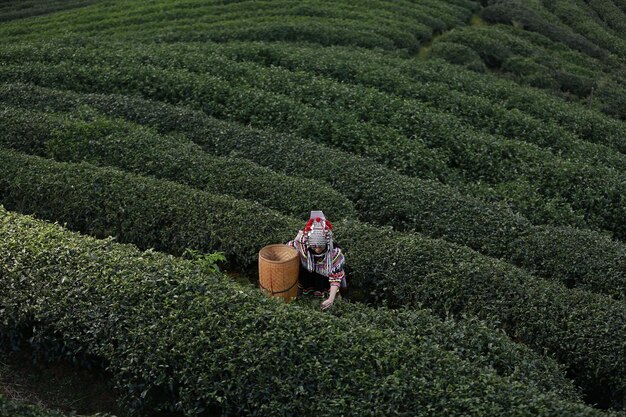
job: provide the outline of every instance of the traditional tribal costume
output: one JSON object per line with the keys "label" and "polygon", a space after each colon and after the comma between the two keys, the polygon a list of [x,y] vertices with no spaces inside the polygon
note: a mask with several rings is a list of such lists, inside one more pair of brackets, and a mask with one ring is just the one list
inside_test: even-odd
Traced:
{"label": "traditional tribal costume", "polygon": [[[299,284],[303,294],[308,294],[312,292],[317,296],[321,296],[328,292],[331,286],[336,286],[343,290],[347,289],[346,276],[344,270],[345,257],[341,249],[333,240],[332,225],[321,212],[316,212],[318,216],[311,216],[304,229],[300,230],[295,238],[287,243],[298,251],[301,262]],[[315,247],[325,247],[325,251],[319,255],[311,249]]]}

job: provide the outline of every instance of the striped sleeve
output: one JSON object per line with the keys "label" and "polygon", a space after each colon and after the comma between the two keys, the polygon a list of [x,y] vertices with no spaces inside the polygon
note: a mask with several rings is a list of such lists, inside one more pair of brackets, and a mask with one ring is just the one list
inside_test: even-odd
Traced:
{"label": "striped sleeve", "polygon": [[306,244],[304,238],[304,234],[302,230],[299,230],[299,231],[295,238],[294,239],[287,242],[287,245],[292,247],[297,250],[300,255],[301,259],[303,256],[306,260]]}
{"label": "striped sleeve", "polygon": [[339,287],[342,281],[345,276],[344,266],[345,262],[345,256],[340,248],[335,248],[333,252],[333,256],[330,273],[328,275],[329,282],[331,286],[335,286]]}
{"label": "striped sleeve", "polygon": [[301,237],[301,232],[303,231],[299,231],[296,237],[288,242],[286,244],[296,249],[297,250],[299,249],[299,245]]}

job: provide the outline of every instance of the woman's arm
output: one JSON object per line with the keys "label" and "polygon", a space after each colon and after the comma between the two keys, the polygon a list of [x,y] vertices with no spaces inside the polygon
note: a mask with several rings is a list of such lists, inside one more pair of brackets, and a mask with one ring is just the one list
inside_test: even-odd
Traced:
{"label": "woman's arm", "polygon": [[304,245],[303,240],[303,231],[299,230],[295,238],[286,243],[287,245],[292,247],[298,251],[298,252],[302,254]]}
{"label": "woman's arm", "polygon": [[324,310],[330,307],[334,302],[338,291],[340,287],[341,283],[345,276],[344,266],[345,262],[345,258],[340,248],[336,248],[333,252],[333,257],[331,270],[328,276],[330,287],[330,295],[328,299],[322,302],[321,308]]}
{"label": "woman's arm", "polygon": [[330,288],[330,294],[328,299],[324,300],[321,304],[321,309],[324,310],[328,309],[334,303],[336,295],[339,289],[339,286],[332,285]]}

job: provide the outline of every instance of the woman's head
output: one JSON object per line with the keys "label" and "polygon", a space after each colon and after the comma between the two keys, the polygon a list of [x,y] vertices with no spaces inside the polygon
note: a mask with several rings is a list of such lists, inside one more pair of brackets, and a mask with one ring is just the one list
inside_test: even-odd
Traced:
{"label": "woman's head", "polygon": [[[332,243],[332,225],[323,216],[323,212],[312,212],[312,215],[304,229],[307,237],[307,244],[312,251],[318,254],[324,253]],[[320,214],[314,218],[313,213]]]}
{"label": "woman's head", "polygon": [[321,229],[313,229],[308,235],[308,243],[309,247],[313,252],[317,254],[321,254],[325,252],[328,246],[328,241],[329,237],[325,230]]}
{"label": "woman's head", "polygon": [[[332,224],[326,219],[322,211],[312,211],[309,219],[303,230],[305,238],[305,246],[317,256],[322,256],[323,254],[334,253],[333,230]],[[314,265],[313,256],[306,256],[307,262],[306,266],[309,271],[313,271]],[[332,256],[324,255],[326,268],[329,272],[332,265]]]}

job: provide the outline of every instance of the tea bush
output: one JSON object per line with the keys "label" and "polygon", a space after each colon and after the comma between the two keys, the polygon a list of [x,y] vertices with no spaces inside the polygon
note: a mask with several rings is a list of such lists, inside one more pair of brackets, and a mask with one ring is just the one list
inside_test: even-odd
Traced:
{"label": "tea bush", "polygon": [[523,4],[508,0],[499,1],[481,10],[481,17],[490,22],[511,24],[514,22],[521,24],[525,30],[537,32],[549,38],[554,41],[563,43],[573,49],[581,51],[594,58],[603,59],[607,57],[608,53],[580,34],[574,33],[571,29],[550,21],[542,16],[536,10]]}
{"label": "tea bush", "polygon": [[433,34],[468,22],[477,5],[473,1],[443,2],[427,0],[418,3],[406,2],[368,1],[366,7],[354,7],[353,3],[344,1],[326,2],[315,2],[303,1],[297,4],[287,1],[264,2],[254,1],[219,4],[204,4],[200,2],[188,2],[182,7],[173,8],[168,2],[126,4],[121,8],[115,5],[105,4],[86,12],[78,11],[56,19],[41,19],[26,26],[9,26],[0,28],[3,39],[44,39],[65,34],[69,21],[73,32],[84,38],[92,36],[163,42],[179,40],[190,41],[223,41],[237,39],[271,41],[284,40],[308,42],[324,45],[340,44],[389,49],[404,48],[412,52],[417,50],[419,42],[429,41]]}
{"label": "tea bush", "polygon": [[615,35],[609,30],[604,23],[591,18],[589,13],[584,9],[587,7],[584,1],[568,1],[556,0],[552,2],[544,2],[544,7],[555,15],[564,23],[570,27],[576,32],[584,36],[598,45],[610,51],[620,58],[626,56],[626,40]]}
{"label": "tea bush", "polygon": [[[354,221],[342,221],[335,224],[337,239],[346,250],[352,276],[351,285],[363,301],[374,303],[384,302],[391,306],[428,307],[441,316],[466,314],[478,316],[498,324],[508,335],[542,353],[548,353],[567,367],[568,373],[589,396],[604,403],[621,402],[626,391],[624,374],[626,357],[620,354],[626,346],[626,305],[619,301],[585,291],[567,289],[560,285],[540,279],[501,261],[485,257],[467,248],[413,234],[404,234]],[[189,189],[178,184],[134,176],[109,169],[53,162],[0,150],[0,200],[8,208],[66,223],[70,228],[98,236],[114,235],[123,242],[132,242],[143,248],[155,248],[176,254],[186,247],[203,251],[221,251],[244,268],[254,266],[258,249],[268,244],[290,240],[303,222],[284,216],[257,204]],[[372,248],[376,248],[376,256],[372,258]]]}
{"label": "tea bush", "polygon": [[[192,263],[153,252],[141,252],[133,247],[79,236],[52,225],[0,210],[0,269],[7,283],[0,295],[10,317],[36,326],[32,339],[43,349],[62,336],[64,357],[91,355],[104,361],[125,394],[124,404],[134,412],[160,410],[195,415],[208,413],[224,415],[347,415],[372,416],[390,413],[401,415],[445,415],[465,413],[476,415],[604,415],[579,403],[563,401],[555,392],[545,392],[495,373],[491,368],[474,364],[439,346],[434,338],[412,336],[420,331],[404,334],[364,320],[380,310],[343,305],[337,317],[269,299],[255,291],[238,286],[222,275],[203,273]],[[394,315],[381,309],[382,316],[393,323]],[[433,321],[427,314],[422,314],[426,326]],[[11,297],[17,294],[23,299],[19,304]],[[418,320],[410,326],[423,326]]]}
{"label": "tea bush", "polygon": [[[625,166],[626,160],[624,155],[605,145],[588,143],[557,124],[532,116],[517,109],[502,108],[499,102],[492,102],[486,98],[457,91],[440,81],[428,80],[413,80],[398,68],[402,61],[373,56],[365,57],[365,51],[349,51],[339,48],[333,48],[329,51],[314,50],[309,47],[281,44],[277,45],[257,43],[229,43],[217,46],[206,46],[207,50],[217,50],[231,59],[239,61],[252,61],[267,65],[280,66],[293,71],[305,71],[327,76],[341,81],[371,86],[395,95],[419,100],[438,110],[452,113],[466,124],[483,131],[517,140],[526,141],[551,150],[559,156],[583,162],[610,166],[621,170]],[[536,90],[529,90],[530,94]]]}
{"label": "tea bush", "polygon": [[35,0],[23,0],[19,2],[5,2],[0,8],[0,22],[7,22],[13,20],[22,19],[42,15],[54,13],[59,11],[82,7],[95,3],[97,0],[58,0],[43,2]]}
{"label": "tea bush", "polygon": [[[432,237],[441,238],[470,247],[484,254],[504,259],[542,276],[563,281],[569,285],[622,298],[626,295],[626,263],[624,245],[594,232],[569,228],[537,227],[501,206],[487,204],[460,194],[453,189],[434,182],[422,181],[402,176],[369,161],[291,136],[260,132],[246,127],[209,118],[200,112],[135,98],[109,95],[85,95],[17,85],[0,87],[3,100],[32,109],[39,108],[46,111],[79,111],[86,103],[115,117],[122,117],[150,126],[163,133],[177,132],[194,141],[207,151],[224,155],[239,155],[278,171],[327,182],[353,202],[361,221],[392,226],[397,229],[408,231],[414,230]],[[34,122],[43,116],[16,109],[3,119],[4,138],[0,143],[31,153],[49,155],[36,150],[42,147],[54,127]],[[184,167],[160,168],[167,162],[181,159],[172,150],[181,148],[171,143],[162,151],[170,157],[158,156],[149,164],[155,164],[155,171],[147,171],[148,163],[135,162],[131,166],[145,173],[160,171],[171,173],[171,179],[181,180],[181,176],[173,173],[186,171]],[[62,137],[56,146],[81,140]],[[146,149],[135,156],[149,155],[153,152]],[[290,199],[276,206],[290,206]],[[105,157],[98,152],[93,161]],[[282,200],[282,193],[276,193],[275,198]],[[90,147],[98,149],[95,142]],[[117,150],[115,154],[128,153]]]}
{"label": "tea bush", "polygon": [[80,162],[84,160],[96,165],[114,166],[123,170],[172,180],[215,193],[222,193],[257,201],[268,207],[302,218],[307,218],[312,207],[324,207],[332,218],[354,217],[357,213],[351,202],[323,182],[310,179],[302,179],[280,174],[241,158],[210,155],[204,152],[201,147],[183,138],[160,135],[150,129],[93,114],[87,108],[84,115],[72,117],[56,114],[34,112],[0,106],[0,145],[62,161]]}
{"label": "tea bush", "polygon": [[[11,79],[29,79],[32,75],[44,83],[58,76],[65,80],[59,85],[71,85],[73,89],[84,91],[104,91],[114,91],[131,90],[151,98],[175,103],[184,102],[201,109],[211,115],[228,118],[258,126],[293,132],[356,153],[371,157],[405,173],[422,176],[444,178],[453,183],[458,175],[463,175],[462,181],[495,183],[528,182],[530,186],[509,190],[508,186],[499,187],[497,193],[491,193],[489,185],[467,188],[468,192],[508,201],[517,209],[528,215],[535,215],[537,223],[571,224],[569,212],[581,212],[588,227],[610,229],[618,237],[622,237],[626,226],[623,222],[625,207],[622,201],[624,184],[621,175],[603,167],[585,165],[559,159],[549,152],[527,144],[496,138],[475,132],[461,125],[450,116],[422,111],[406,115],[410,123],[405,129],[412,129],[417,137],[411,139],[394,128],[373,123],[362,123],[353,112],[318,109],[312,105],[299,103],[293,98],[255,88],[230,85],[212,75],[195,75],[185,70],[159,70],[141,66],[123,74],[116,68],[104,69],[103,65],[82,67],[87,72],[79,76],[79,67],[73,64],[71,73],[64,65],[37,69],[33,63],[27,68],[3,67]],[[554,213],[542,203],[543,198],[559,202],[559,211]],[[452,135],[456,137],[455,141],[447,140]],[[528,202],[537,203],[527,208]]]}

